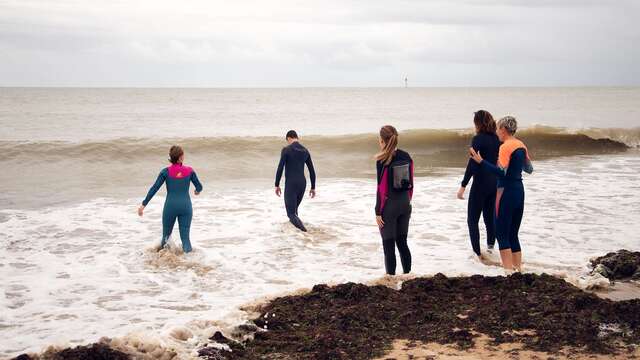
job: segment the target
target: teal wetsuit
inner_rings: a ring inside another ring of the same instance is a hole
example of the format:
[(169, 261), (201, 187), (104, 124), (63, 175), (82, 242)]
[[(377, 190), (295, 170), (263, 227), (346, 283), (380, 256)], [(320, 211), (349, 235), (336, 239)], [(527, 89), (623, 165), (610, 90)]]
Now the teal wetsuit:
[(203, 188), (195, 172), (190, 167), (179, 164), (174, 164), (169, 167), (161, 170), (156, 181), (150, 189), (142, 204), (146, 206), (162, 185), (166, 181), (167, 193), (162, 216), (163, 232), (161, 246), (164, 246), (172, 232), (176, 219), (178, 220), (180, 235), (184, 252), (186, 253), (192, 251), (189, 235), (192, 216), (192, 206), (189, 194), (190, 183), (193, 182), (196, 192), (201, 192)]

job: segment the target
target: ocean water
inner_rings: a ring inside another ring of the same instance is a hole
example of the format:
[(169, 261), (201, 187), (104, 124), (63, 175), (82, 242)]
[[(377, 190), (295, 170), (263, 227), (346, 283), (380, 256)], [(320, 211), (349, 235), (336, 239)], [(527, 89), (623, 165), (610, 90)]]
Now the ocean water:
[[(217, 329), (227, 330), (248, 318), (241, 305), (321, 283), (377, 281), (383, 275), (382, 248), (373, 216), (375, 132), (381, 124), (392, 123), (401, 130), (400, 146), (409, 150), (416, 161), (417, 177), (409, 239), (416, 275), (503, 274), (499, 267), (477, 263), (470, 248), (466, 223), (466, 202), (455, 198), (465, 163), (473, 111), (485, 107), (497, 116), (513, 113), (527, 130), (521, 132), (534, 157), (535, 174), (525, 177), (526, 203), (521, 235), (526, 270), (573, 278), (586, 275), (588, 258), (621, 248), (640, 249), (640, 170), (638, 88), (578, 88), (574, 89), (146, 89), (0, 89), (0, 184), (0, 358), (38, 350), (50, 344), (70, 345), (90, 342), (106, 336), (151, 343), (175, 350), (186, 359)], [(206, 189), (194, 199), (192, 237), (195, 252), (185, 255), (153, 250), (159, 240), (164, 189), (154, 198), (141, 219), (134, 211), (166, 161), (168, 147), (175, 142), (185, 145), (187, 163), (195, 168)], [(284, 132), (290, 128), (298, 129), (318, 165), (318, 197), (304, 201), (299, 213), (311, 232), (300, 234), (287, 222), (281, 198), (273, 195), (273, 176)]]

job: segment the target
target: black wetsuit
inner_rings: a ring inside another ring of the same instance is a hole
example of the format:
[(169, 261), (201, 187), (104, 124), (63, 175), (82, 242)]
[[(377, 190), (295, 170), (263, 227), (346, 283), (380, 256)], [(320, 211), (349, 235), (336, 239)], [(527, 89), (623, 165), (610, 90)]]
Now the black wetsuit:
[[(496, 198), (496, 186), (497, 182), (496, 175), (470, 158), (462, 182), (462, 187), (466, 187), (472, 176), (473, 180), (471, 189), (469, 193), (467, 221), (472, 248), (476, 255), (480, 256), (480, 236), (478, 224), (481, 213), (482, 213), (486, 229), (488, 247), (492, 248), (495, 243), (496, 234), (495, 229), (495, 217), (494, 210)], [(480, 133), (475, 135), (472, 141), (472, 147), (481, 154), (484, 159), (492, 164), (497, 164), (500, 142), (497, 135), (488, 133)]]
[(398, 149), (393, 160), (389, 165), (385, 166), (379, 161), (376, 162), (377, 174), (377, 191), (375, 211), (377, 216), (382, 216), (385, 225), (380, 229), (383, 245), (386, 272), (390, 275), (395, 275), (396, 265), (395, 249), (397, 245), (404, 273), (409, 273), (411, 269), (411, 254), (407, 242), (409, 222), (412, 210), (411, 201), (413, 190), (413, 180), (414, 168), (412, 159), (408, 153)]
[(306, 188), (306, 180), (304, 170), (305, 163), (308, 166), (311, 183), (311, 190), (315, 189), (316, 176), (315, 172), (309, 151), (297, 141), (282, 149), (281, 156), (276, 175), (275, 186), (279, 187), (280, 182), (284, 169), (285, 175), (285, 183), (284, 198), (286, 210), (291, 223), (302, 231), (306, 231), (305, 226), (298, 217), (298, 207), (303, 199)]

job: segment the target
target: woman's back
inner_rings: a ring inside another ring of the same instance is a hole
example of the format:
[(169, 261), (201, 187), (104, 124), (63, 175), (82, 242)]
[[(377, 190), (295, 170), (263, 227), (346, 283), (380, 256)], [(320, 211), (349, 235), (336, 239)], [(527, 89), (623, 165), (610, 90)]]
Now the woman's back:
[(166, 183), (168, 196), (189, 196), (189, 190), (191, 179), (193, 173), (193, 169), (191, 167), (180, 164), (173, 164), (165, 169), (167, 173)]
[[(491, 133), (481, 132), (474, 136), (472, 144), (473, 148), (480, 152), (485, 160), (495, 164), (497, 163), (500, 145), (500, 141), (495, 133)], [(474, 180), (474, 184), (487, 184), (495, 186), (496, 178), (494, 174), (480, 167), (473, 175)]]

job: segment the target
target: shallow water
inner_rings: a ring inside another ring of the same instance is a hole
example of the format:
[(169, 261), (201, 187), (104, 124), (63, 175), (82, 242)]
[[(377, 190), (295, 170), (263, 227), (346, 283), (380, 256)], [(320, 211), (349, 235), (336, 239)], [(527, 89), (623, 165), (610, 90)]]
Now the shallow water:
[[(240, 186), (222, 182), (208, 184), (201, 196), (194, 198), (194, 217), (191, 235), (195, 251), (184, 256), (170, 251), (154, 252), (160, 236), (160, 219), (164, 190), (149, 204), (143, 219), (134, 214), (140, 199), (98, 198), (70, 205), (35, 209), (0, 209), (0, 292), (0, 342), (1, 356), (10, 356), (26, 351), (37, 351), (47, 344), (78, 344), (96, 340), (102, 336), (144, 336), (188, 356), (215, 329), (239, 324), (247, 316), (237, 308), (263, 296), (272, 296), (325, 282), (374, 281), (383, 275), (382, 248), (373, 217), (374, 180), (346, 178), (319, 181), (317, 199), (305, 199), (299, 213), (311, 231), (303, 235), (287, 223), (281, 199), (273, 195), (271, 185), (248, 181)], [(526, 269), (566, 276), (584, 275), (588, 258), (622, 248), (637, 250), (640, 245), (640, 176), (640, 153), (632, 151), (617, 155), (568, 157), (536, 162), (534, 175), (525, 177), (526, 198), (525, 215), (521, 233)], [(482, 265), (473, 258), (467, 236), (466, 202), (454, 199), (462, 170), (443, 169), (443, 176), (417, 178), (409, 243), (414, 256), (414, 274), (425, 275), (442, 272), (448, 275), (503, 274), (498, 267)], [(170, 334), (186, 330), (195, 336), (186, 341), (177, 340)]]

